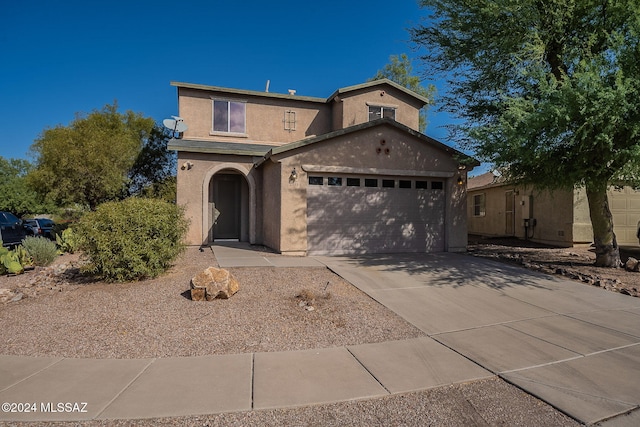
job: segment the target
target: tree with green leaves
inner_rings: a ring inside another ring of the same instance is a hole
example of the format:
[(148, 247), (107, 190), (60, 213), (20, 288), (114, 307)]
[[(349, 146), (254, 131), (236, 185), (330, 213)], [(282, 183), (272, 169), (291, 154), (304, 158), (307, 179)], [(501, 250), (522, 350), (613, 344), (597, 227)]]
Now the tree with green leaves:
[[(381, 80), (386, 78), (432, 101), (433, 101), (435, 93), (435, 86), (430, 84), (426, 87), (422, 86), (421, 80), (419, 76), (414, 75), (411, 61), (405, 53), (399, 55), (391, 55), (389, 59), (390, 61), (385, 67), (377, 72), (375, 76), (367, 81)], [(419, 130), (424, 133), (427, 126), (427, 111), (428, 105), (420, 110), (419, 123)]]
[(162, 126), (155, 125), (145, 142), (128, 174), (129, 179), (128, 194), (149, 197), (160, 198), (167, 201), (175, 201), (176, 184), (175, 175), (177, 157), (176, 152), (167, 149), (167, 144), (173, 133)]
[(67, 126), (58, 126), (44, 130), (31, 148), (36, 160), (36, 167), (28, 176), (28, 181), (32, 187), (55, 202), (59, 206), (78, 204), (94, 209), (103, 202), (121, 198), (126, 191), (129, 181), (129, 172), (132, 168), (146, 141), (150, 136), (155, 124), (154, 120), (130, 111), (119, 113), (116, 103), (106, 106), (100, 111), (96, 110), (86, 115), (79, 115)]
[(411, 30), (412, 40), (426, 50), (422, 58), (427, 72), (445, 76), (450, 89), (441, 108), (464, 120), (455, 130), (455, 135), (463, 145), (475, 151), (480, 159), (495, 164), (512, 183), (532, 184), (539, 188), (584, 188), (587, 194), (593, 231), (597, 266), (618, 267), (620, 259), (606, 192), (609, 185), (619, 183), (637, 184), (640, 180), (640, 0), (481, 0), (470, 2), (451, 0), (421, 0), (421, 5), (429, 12), (423, 24)]
[(51, 213), (54, 209), (53, 205), (45, 203), (43, 199), (38, 193), (28, 186), (26, 176), (34, 168), (27, 160), (21, 159), (6, 159), (0, 156), (0, 210), (11, 212), (20, 217), (26, 214), (34, 214)]

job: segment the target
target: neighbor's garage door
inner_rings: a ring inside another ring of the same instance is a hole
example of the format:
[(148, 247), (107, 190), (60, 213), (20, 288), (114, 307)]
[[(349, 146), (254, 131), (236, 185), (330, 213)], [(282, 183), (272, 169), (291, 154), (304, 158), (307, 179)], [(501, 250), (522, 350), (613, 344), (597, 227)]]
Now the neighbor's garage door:
[(445, 194), (444, 181), (419, 179), (387, 179), (371, 177), (354, 177), (310, 176), (307, 192), (307, 221), (308, 255), (333, 254), (384, 253), (419, 252), (436, 252), (444, 250), (444, 228)]

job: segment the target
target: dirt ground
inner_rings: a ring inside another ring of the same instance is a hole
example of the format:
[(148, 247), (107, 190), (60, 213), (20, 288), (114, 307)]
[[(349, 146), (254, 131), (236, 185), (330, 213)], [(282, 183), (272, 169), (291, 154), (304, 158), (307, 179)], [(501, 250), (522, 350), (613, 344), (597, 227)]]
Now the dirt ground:
[[(593, 248), (587, 245), (568, 248), (560, 248), (536, 243), (515, 238), (485, 238), (478, 236), (469, 236), (468, 255), (489, 258), (549, 274), (561, 275), (566, 277), (589, 285), (602, 287), (611, 291), (618, 292), (636, 297), (640, 296), (640, 272), (627, 271), (624, 267), (618, 268), (594, 267), (595, 255)], [(640, 247), (620, 247), (621, 262), (626, 263), (629, 257), (640, 259)]]

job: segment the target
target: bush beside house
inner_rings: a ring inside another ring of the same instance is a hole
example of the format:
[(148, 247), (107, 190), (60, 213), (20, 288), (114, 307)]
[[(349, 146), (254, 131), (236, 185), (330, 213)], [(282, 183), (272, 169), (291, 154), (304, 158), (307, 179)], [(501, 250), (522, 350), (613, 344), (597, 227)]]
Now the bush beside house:
[(108, 202), (101, 205), (94, 211), (83, 216), (74, 229), (78, 236), (80, 248), (89, 260), (86, 271), (99, 276), (109, 282), (132, 281), (155, 277), (164, 272), (185, 248), (184, 241), (189, 222), (184, 218), (183, 209), (173, 204), (155, 199), (130, 198), (119, 202)]

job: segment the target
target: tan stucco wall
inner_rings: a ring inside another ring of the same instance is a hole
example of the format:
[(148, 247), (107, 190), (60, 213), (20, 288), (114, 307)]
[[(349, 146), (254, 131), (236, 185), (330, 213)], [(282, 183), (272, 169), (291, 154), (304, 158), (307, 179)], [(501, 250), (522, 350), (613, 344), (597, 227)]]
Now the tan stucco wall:
[(419, 129), (419, 109), (423, 106), (419, 102), (405, 93), (389, 86), (385, 86), (382, 88), (368, 88), (345, 93), (338, 95), (338, 99), (333, 102), (341, 104), (342, 116), (334, 116), (334, 130), (345, 128), (355, 125), (369, 122), (368, 105), (384, 106), (396, 108), (396, 115), (395, 120), (415, 130)]
[(446, 236), (445, 251), (450, 252), (462, 252), (466, 251), (468, 242), (467, 221), (466, 172), (462, 172), (461, 176), (463, 179), (463, 185), (458, 184), (458, 174), (446, 180), (446, 190), (447, 198), (445, 210), (445, 230)]
[[(534, 213), (533, 217), (537, 219), (537, 224), (532, 241), (562, 246), (568, 246), (576, 244), (590, 244), (593, 240), (593, 234), (588, 203), (585, 190), (581, 188), (573, 191), (561, 191), (549, 192), (521, 191), (522, 196), (532, 195)], [(476, 189), (468, 191), (468, 223), (469, 233), (492, 236), (504, 235), (504, 194), (510, 187), (498, 186), (481, 189)], [(611, 186), (608, 191), (609, 205), (613, 217), (614, 229), (618, 244), (624, 246), (638, 246), (638, 240), (636, 236), (638, 221), (640, 221), (640, 193), (629, 186), (617, 187)], [(473, 195), (485, 192), (487, 199), (487, 217), (473, 217)], [(522, 226), (522, 213), (516, 206), (516, 236), (524, 239), (524, 230)], [(516, 201), (522, 201), (521, 196), (516, 196)]]
[(573, 243), (578, 244), (593, 243), (593, 231), (591, 223), (589, 208), (585, 190), (583, 189), (576, 189), (573, 196), (574, 200), (573, 225), (572, 227)]
[[(537, 223), (535, 227), (528, 230), (529, 234), (528, 238), (533, 241), (563, 246), (569, 246), (573, 243), (574, 235), (573, 208), (573, 195), (571, 191), (558, 190), (552, 193), (548, 191), (536, 191), (531, 189), (508, 186), (496, 186), (479, 189), (468, 190), (467, 201), (468, 229), (469, 234), (476, 234), (488, 236), (503, 236), (508, 235), (507, 230), (506, 198), (507, 192), (512, 191), (515, 203), (514, 214), (514, 236), (524, 239), (525, 235), (524, 218), (528, 216), (535, 219)], [(473, 197), (479, 194), (485, 194), (485, 216), (474, 216)]]
[[(533, 231), (531, 240), (542, 243), (551, 244), (561, 246), (571, 246), (575, 242), (576, 244), (574, 233), (575, 229), (574, 206), (574, 192), (567, 190), (557, 190), (553, 192), (545, 191), (536, 191), (526, 190), (520, 193), (532, 197), (533, 211), (533, 218), (537, 219), (537, 224)], [(516, 227), (522, 228), (522, 222), (516, 222)]]
[[(183, 117), (188, 127), (184, 134), (184, 139), (221, 141), (280, 145), (329, 132), (332, 120), (330, 108), (328, 104), (296, 100), (294, 95), (289, 99), (275, 99), (210, 92), (185, 88), (179, 88), (179, 115)], [(212, 132), (212, 119), (213, 99), (232, 100), (246, 102), (246, 135), (233, 135), (217, 132)], [(296, 130), (290, 131), (284, 129), (284, 118), (286, 110), (295, 111), (296, 121)]]
[(262, 228), (263, 236), (263, 241), (265, 245), (277, 251), (281, 251), (281, 200), (282, 198), (280, 188), (281, 174), (281, 165), (276, 163), (266, 162), (260, 168), (262, 173), (264, 193), (263, 198)]
[[(302, 165), (318, 165), (351, 168), (369, 169), (371, 174), (380, 175), (380, 170), (412, 170), (430, 173), (446, 181), (447, 196), (446, 217), (447, 248), (451, 250), (465, 250), (467, 237), (464, 187), (456, 186), (458, 163), (447, 153), (429, 145), (390, 126), (383, 126), (341, 136), (329, 141), (325, 141), (272, 157), (268, 162), (277, 162), (281, 164), (280, 180), (282, 187), (281, 243), (278, 250), (284, 253), (305, 254), (307, 249), (306, 222), (306, 192), (308, 177)], [(376, 153), (382, 139), (385, 143), (384, 147), (390, 150), (389, 155)], [(290, 182), (289, 177), (294, 167), (299, 174), (295, 182)], [(390, 173), (389, 177), (397, 177)], [(267, 233), (265, 229), (265, 243)]]

